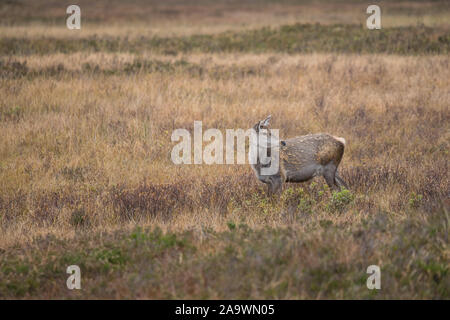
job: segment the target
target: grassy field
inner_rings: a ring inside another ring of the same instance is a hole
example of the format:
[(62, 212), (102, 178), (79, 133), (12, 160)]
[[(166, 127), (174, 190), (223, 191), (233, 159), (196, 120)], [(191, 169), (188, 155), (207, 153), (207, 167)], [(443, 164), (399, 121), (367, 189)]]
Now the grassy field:
[[(450, 299), (449, 242), (450, 175), (448, 171), (450, 138), (450, 9), (445, 1), (421, 1), (381, 2), (383, 30), (373, 31), (365, 29), (366, 5), (350, 1), (319, 2), (315, 1), (227, 1), (111, 2), (81, 1), (82, 30), (70, 30), (65, 27), (65, 5), (57, 1), (10, 1), (0, 5), (0, 298), (27, 298), (250, 299), (396, 299)], [(204, 129), (249, 128), (270, 113), (283, 138), (323, 131), (346, 138), (347, 144), (340, 170), (351, 191), (331, 192), (321, 178), (302, 184), (288, 184), (280, 197), (267, 198), (264, 186), (257, 182), (249, 165), (174, 165), (170, 159), (172, 130), (182, 128), (193, 130), (194, 120), (202, 120)], [(80, 265), (82, 290), (66, 289), (66, 267)], [(382, 290), (369, 290), (366, 285), (368, 265), (380, 265)]]

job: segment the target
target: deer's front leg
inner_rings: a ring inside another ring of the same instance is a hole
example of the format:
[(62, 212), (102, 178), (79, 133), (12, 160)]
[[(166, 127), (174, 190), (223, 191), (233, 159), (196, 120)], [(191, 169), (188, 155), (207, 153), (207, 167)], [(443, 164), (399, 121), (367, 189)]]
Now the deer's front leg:
[(281, 192), (282, 186), (282, 180), (280, 175), (274, 175), (276, 176), (271, 176), (268, 180), (268, 195), (271, 196), (274, 194), (278, 194)]

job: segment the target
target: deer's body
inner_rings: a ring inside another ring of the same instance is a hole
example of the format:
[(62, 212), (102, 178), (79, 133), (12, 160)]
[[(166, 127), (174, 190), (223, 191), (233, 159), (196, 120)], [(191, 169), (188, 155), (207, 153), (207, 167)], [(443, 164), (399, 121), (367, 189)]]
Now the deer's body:
[[(337, 169), (341, 161), (344, 151), (346, 141), (342, 138), (336, 137), (326, 133), (319, 133), (296, 137), (285, 140), (281, 140), (279, 146), (269, 147), (269, 152), (279, 151), (279, 170), (277, 174), (267, 176), (261, 175), (261, 167), (263, 166), (259, 161), (254, 165), (252, 165), (258, 179), (268, 185), (269, 193), (274, 193), (280, 191), (283, 183), (288, 182), (293, 182), (295, 183), (307, 181), (316, 176), (323, 176), (330, 188), (336, 189), (342, 187), (347, 187), (345, 183), (337, 174)], [(269, 117), (265, 120), (259, 122), (254, 128), (259, 133), (261, 128), (267, 129)], [(280, 148), (275, 151), (274, 148)]]

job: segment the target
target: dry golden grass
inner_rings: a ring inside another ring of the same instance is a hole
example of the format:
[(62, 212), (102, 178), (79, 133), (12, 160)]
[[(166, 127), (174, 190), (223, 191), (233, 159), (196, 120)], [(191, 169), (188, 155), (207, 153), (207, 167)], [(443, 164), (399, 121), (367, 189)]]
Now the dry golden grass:
[[(326, 131), (346, 138), (348, 144), (342, 166), (344, 171), (354, 167), (382, 168), (400, 166), (408, 170), (411, 180), (436, 166), (446, 166), (448, 142), (448, 94), (449, 80), (448, 57), (350, 56), (318, 55), (291, 56), (279, 55), (193, 55), (182, 58), (212, 71), (222, 65), (221, 74), (193, 75), (183, 69), (170, 73), (138, 73), (128, 76), (110, 76), (87, 72), (75, 77), (61, 73), (58, 79), (43, 76), (33, 80), (4, 79), (2, 87), (1, 168), (2, 194), (5, 199), (17, 196), (18, 190), (26, 196), (20, 208), (22, 219), (3, 224), (9, 237), (2, 237), (2, 246), (47, 230), (49, 225), (35, 226), (36, 196), (54, 193), (63, 196), (57, 206), (58, 215), (50, 227), (71, 235), (74, 230), (69, 221), (70, 213), (79, 206), (101, 220), (91, 228), (118, 227), (121, 223), (102, 221), (110, 209), (96, 199), (115, 185), (137, 186), (144, 181), (154, 184), (173, 184), (179, 181), (199, 180), (211, 183), (218, 180), (236, 180), (252, 172), (248, 166), (176, 166), (171, 163), (170, 152), (173, 145), (170, 141), (171, 130), (178, 128), (192, 128), (194, 120), (202, 120), (205, 128), (247, 128), (268, 113), (274, 114), (274, 128), (280, 128), (283, 137)], [(132, 60), (130, 55), (77, 54), (70, 56), (28, 57), (29, 69), (38, 70), (51, 66), (50, 62), (64, 65), (64, 70), (79, 69), (85, 60), (99, 65), (100, 69), (110, 67), (112, 63), (120, 70), (122, 62)], [(170, 226), (180, 229), (205, 223), (214, 225), (207, 212), (193, 218), (190, 212), (182, 212), (171, 220)], [(392, 202), (403, 201), (404, 191), (394, 185), (373, 194), (381, 208), (388, 210)], [(94, 197), (75, 202), (63, 198), (73, 193)], [(227, 73), (229, 68), (254, 70), (254, 75)], [(440, 192), (448, 187), (448, 180), (441, 176)], [(155, 218), (149, 216), (146, 223), (155, 224)], [(242, 217), (248, 219), (253, 218), (246, 213)], [(256, 211), (253, 223), (258, 224)], [(225, 226), (221, 223), (216, 223), (219, 229)], [(410, 191), (416, 190), (417, 186), (410, 186)], [(161, 57), (146, 56), (149, 60)]]
[[(449, 192), (448, 153), (450, 141), (450, 59), (448, 55), (403, 56), (380, 54), (356, 55), (349, 54), (219, 53), (187, 53), (174, 56), (145, 52), (84, 52), (1, 57), (0, 98), (0, 297), (81, 298), (409, 298), (449, 298), (448, 204)], [(194, 120), (203, 120), (203, 128), (248, 128), (268, 114), (273, 114), (272, 128), (279, 128), (282, 138), (314, 132), (326, 132), (346, 138), (347, 144), (340, 170), (352, 193), (331, 194), (321, 178), (298, 186), (288, 186), (280, 198), (268, 199), (248, 165), (203, 165), (175, 166), (170, 159), (172, 130), (179, 128), (193, 129)], [(91, 14), (93, 26), (75, 37), (100, 36), (178, 35), (219, 32), (236, 28), (283, 24), (293, 22), (359, 23), (356, 8), (335, 16), (336, 5), (267, 5), (258, 11), (252, 2), (244, 12), (239, 4), (208, 6), (197, 12), (190, 2), (184, 8), (170, 7), (190, 22), (194, 17), (198, 24), (184, 30), (170, 20), (168, 8), (140, 7), (136, 4), (110, 10), (105, 19), (98, 5)], [(43, 20), (29, 29), (24, 25), (0, 26), (0, 35), (35, 38), (45, 35), (64, 38), (66, 31), (45, 22), (59, 16), (54, 3), (50, 3)], [(70, 264), (82, 264), (84, 291), (70, 293), (65, 287), (65, 267)], [(383, 290), (375, 294), (365, 288), (366, 268), (373, 263), (382, 267)], [(430, 7), (429, 3), (403, 3), (399, 5), (387, 5), (387, 10), (416, 13)], [(428, 11), (433, 18), (421, 17), (446, 29), (448, 23), (440, 19), (449, 13)], [(125, 28), (103, 24), (128, 15), (135, 17)], [(140, 20), (153, 13), (158, 19), (148, 27)], [(391, 24), (414, 25), (414, 15)]]

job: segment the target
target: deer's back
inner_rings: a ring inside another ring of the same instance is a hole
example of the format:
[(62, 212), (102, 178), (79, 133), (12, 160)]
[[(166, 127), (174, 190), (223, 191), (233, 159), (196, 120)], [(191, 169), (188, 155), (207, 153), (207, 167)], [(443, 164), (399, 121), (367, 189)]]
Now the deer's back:
[(318, 134), (311, 134), (292, 138), (282, 141), (280, 152), (281, 165), (285, 167), (288, 170), (293, 170), (298, 167), (314, 164), (326, 165), (332, 161), (337, 166), (340, 162), (342, 158), (344, 150), (344, 143), (330, 135), (325, 133), (320, 133)]

